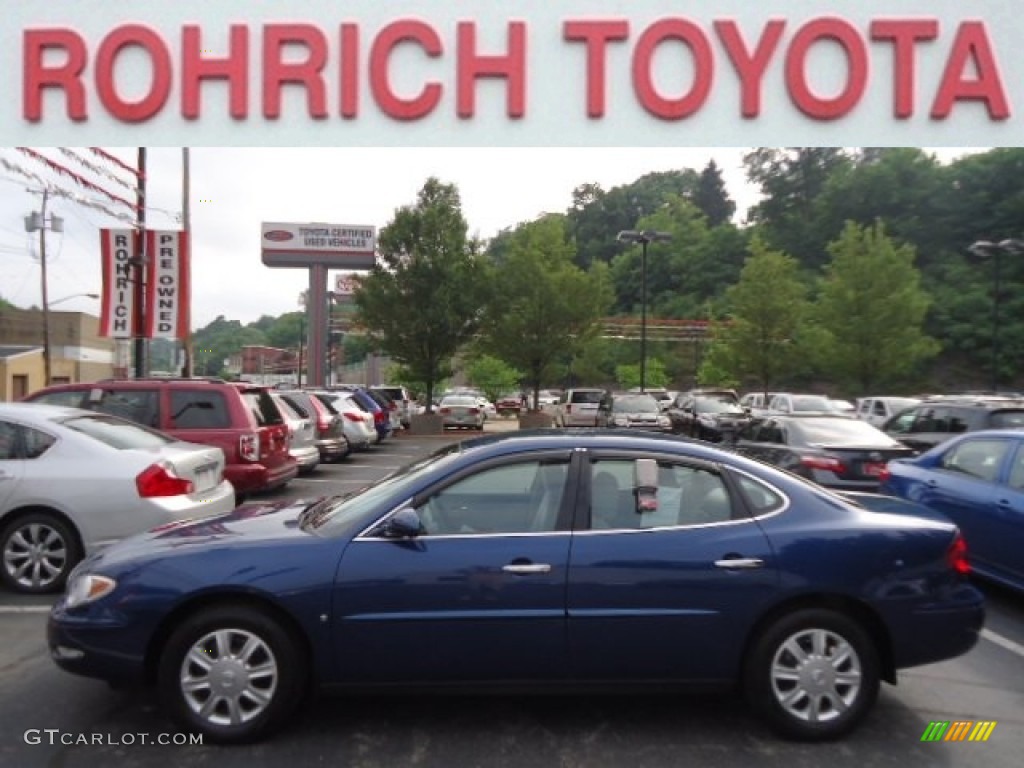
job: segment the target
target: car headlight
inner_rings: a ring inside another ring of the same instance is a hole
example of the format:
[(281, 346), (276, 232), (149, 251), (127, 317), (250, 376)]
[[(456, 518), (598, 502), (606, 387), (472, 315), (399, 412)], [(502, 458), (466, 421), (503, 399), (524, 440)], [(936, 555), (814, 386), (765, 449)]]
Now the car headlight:
[(617, 426), (627, 426), (629, 422), (627, 417), (621, 416), (617, 416), (613, 418), (613, 424)]
[(67, 589), (65, 599), (66, 608), (71, 609), (85, 605), (106, 596), (116, 588), (117, 584), (115, 580), (96, 574), (84, 573), (74, 577)]

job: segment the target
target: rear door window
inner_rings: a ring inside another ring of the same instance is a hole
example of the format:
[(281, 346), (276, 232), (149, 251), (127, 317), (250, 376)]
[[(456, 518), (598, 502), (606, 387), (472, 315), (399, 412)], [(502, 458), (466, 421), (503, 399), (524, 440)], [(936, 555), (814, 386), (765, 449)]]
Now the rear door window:
[(61, 391), (47, 392), (31, 398), (31, 402), (42, 403), (59, 406), (74, 407), (84, 407), (83, 400), (86, 394), (85, 390), (74, 390), (70, 391)]
[(231, 421), (223, 392), (210, 390), (170, 389), (170, 429), (226, 429), (231, 427)]
[(108, 389), (103, 391), (100, 401), (93, 406), (93, 410), (125, 419), (154, 428), (159, 427), (160, 423), (159, 410), (159, 390), (139, 389), (113, 390)]
[(263, 390), (250, 390), (242, 393), (243, 399), (259, 426), (282, 425), (283, 421), (281, 414), (267, 391)]
[(1002, 410), (991, 413), (991, 426), (994, 428), (1009, 428), (1024, 427), (1024, 410)]

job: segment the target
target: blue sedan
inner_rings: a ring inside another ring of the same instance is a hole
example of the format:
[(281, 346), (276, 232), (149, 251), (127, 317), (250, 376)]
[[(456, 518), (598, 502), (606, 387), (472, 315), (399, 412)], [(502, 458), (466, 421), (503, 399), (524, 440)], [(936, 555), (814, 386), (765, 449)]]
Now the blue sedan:
[(973, 568), (979, 575), (1019, 590), (1024, 590), (1024, 430), (1013, 429), (969, 432), (947, 441), (915, 458), (889, 462), (881, 488), (881, 492), (916, 502), (944, 515), (959, 526), (970, 549)]
[(948, 522), (874, 512), (781, 470), (717, 448), (666, 436), (615, 431), (544, 430), (483, 437), (449, 446), (354, 494), (311, 501), (243, 506), (224, 516), (168, 526), (124, 541), (81, 562), (49, 620), (51, 657), (67, 671), (120, 683), (155, 681), (168, 711), (181, 727), (203, 733), (210, 742), (244, 742), (263, 736), (282, 724), (311, 688), (353, 691), (389, 688), (604, 690), (614, 686), (742, 688), (756, 711), (784, 736), (811, 740), (834, 739), (852, 730), (871, 708), (882, 680), (895, 683), (897, 669), (953, 658), (973, 648), (983, 622), (983, 596), (964, 579), (968, 569), (960, 533)]

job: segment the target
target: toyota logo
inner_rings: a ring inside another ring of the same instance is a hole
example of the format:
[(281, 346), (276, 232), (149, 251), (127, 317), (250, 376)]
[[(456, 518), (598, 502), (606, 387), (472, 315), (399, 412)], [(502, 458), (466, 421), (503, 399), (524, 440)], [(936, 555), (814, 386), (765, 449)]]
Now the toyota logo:
[(276, 242), (281, 242), (294, 239), (294, 233), (284, 230), (272, 230), (264, 233), (264, 239)]

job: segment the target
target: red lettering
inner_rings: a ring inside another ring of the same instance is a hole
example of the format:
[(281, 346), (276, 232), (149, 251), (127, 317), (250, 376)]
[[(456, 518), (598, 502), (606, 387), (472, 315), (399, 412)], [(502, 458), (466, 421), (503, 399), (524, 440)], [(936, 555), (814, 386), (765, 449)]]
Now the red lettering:
[[(823, 18), (809, 22), (798, 30), (788, 50), (786, 61), (786, 82), (791, 99), (797, 108), (810, 117), (823, 120), (837, 119), (849, 113), (859, 102), (866, 88), (868, 67), (866, 47), (858, 33), (849, 23), (837, 18)], [(811, 92), (807, 79), (807, 59), (810, 48), (819, 41), (833, 42), (839, 45), (846, 55), (848, 66), (847, 83), (839, 94), (831, 98), (820, 97)]]
[[(326, 88), (322, 75), (327, 59), (327, 41), (321, 30), (315, 26), (307, 24), (271, 24), (264, 27), (263, 42), (263, 115), (274, 120), (280, 116), (282, 88), (284, 84), (297, 84), (306, 88), (308, 114), (315, 119), (327, 118), (326, 97)], [(302, 46), (309, 52), (305, 60), (285, 62), (284, 57), (286, 49), (291, 46)]]
[(893, 113), (896, 118), (905, 119), (913, 116), (916, 67), (914, 55), (916, 42), (935, 40), (938, 34), (938, 23), (933, 20), (901, 20), (891, 19), (874, 21), (870, 24), (870, 35), (872, 40), (881, 41), (891, 41), (893, 46)]
[[(1010, 110), (994, 55), (983, 22), (963, 22), (959, 27), (931, 111), (932, 119), (944, 119), (948, 117), (955, 101), (984, 101), (990, 119), (1005, 120), (1010, 116)], [(973, 62), (976, 75), (975, 79), (967, 79), (964, 72), (969, 62)]]
[(374, 40), (370, 54), (370, 88), (376, 103), (386, 115), (399, 120), (415, 120), (427, 116), (438, 106), (442, 93), (441, 84), (434, 82), (427, 82), (418, 95), (412, 98), (402, 98), (395, 93), (391, 86), (389, 75), (389, 62), (392, 51), (400, 44), (408, 42), (417, 43), (430, 58), (437, 58), (443, 51), (441, 40), (433, 28), (426, 23), (414, 20), (400, 20), (385, 26)]
[[(699, 110), (706, 100), (712, 84), (713, 72), (713, 61), (709, 42), (699, 27), (684, 19), (668, 19), (656, 22), (646, 29), (640, 38), (634, 51), (632, 70), (633, 86), (640, 104), (651, 114), (662, 119), (682, 119)], [(664, 42), (670, 40), (680, 41), (690, 48), (694, 64), (694, 80), (689, 92), (675, 99), (665, 98), (658, 93), (653, 82), (652, 63), (657, 48)]]
[(485, 56), (477, 54), (476, 41), (476, 24), (472, 22), (459, 22), (457, 29), (457, 115), (463, 119), (475, 116), (475, 80), (479, 78), (503, 78), (507, 80), (506, 115), (511, 118), (521, 118), (525, 111), (525, 91), (526, 27), (523, 22), (512, 22), (508, 24), (508, 53), (504, 55)]
[(340, 25), (340, 42), (341, 48), (339, 80), (339, 93), (340, 115), (345, 118), (354, 118), (358, 116), (359, 32), (358, 25), (350, 23), (345, 23)]
[(741, 92), (741, 115), (746, 118), (754, 118), (760, 116), (761, 106), (761, 87), (765, 71), (772, 56), (777, 48), (785, 27), (785, 22), (781, 20), (771, 20), (766, 25), (752, 55), (742, 37), (735, 21), (715, 21), (714, 27), (740, 80)]
[(248, 27), (241, 25), (231, 25), (228, 56), (221, 58), (202, 56), (201, 29), (196, 25), (185, 25), (183, 29), (182, 48), (182, 114), (187, 119), (198, 119), (201, 111), (200, 84), (202, 80), (228, 80), (229, 112), (234, 119), (245, 119), (248, 114), (248, 67), (249, 45)]
[(587, 51), (586, 74), (586, 100), (588, 117), (597, 118), (604, 116), (606, 107), (606, 71), (607, 43), (626, 40), (628, 36), (629, 26), (627, 21), (567, 21), (563, 28), (563, 39), (572, 42), (584, 42)]
[[(140, 122), (150, 119), (164, 107), (170, 94), (172, 75), (172, 62), (169, 49), (161, 37), (154, 31), (141, 25), (129, 24), (116, 28), (102, 40), (97, 53), (95, 71), (97, 94), (102, 104), (112, 116), (125, 122)], [(116, 89), (115, 67), (117, 58), (124, 49), (133, 46), (143, 49), (149, 57), (152, 67), (152, 79), (149, 90), (140, 100), (132, 102), (122, 99)]]
[[(62, 28), (43, 30), (26, 30), (23, 35), (23, 117), (33, 123), (42, 120), (42, 95), (45, 88), (58, 88), (65, 92), (67, 116), (74, 121), (83, 121), (87, 119), (85, 91), (81, 76), (87, 61), (86, 44), (82, 37), (73, 30)], [(66, 55), (62, 64), (46, 67), (44, 60), (48, 51), (58, 49)]]

